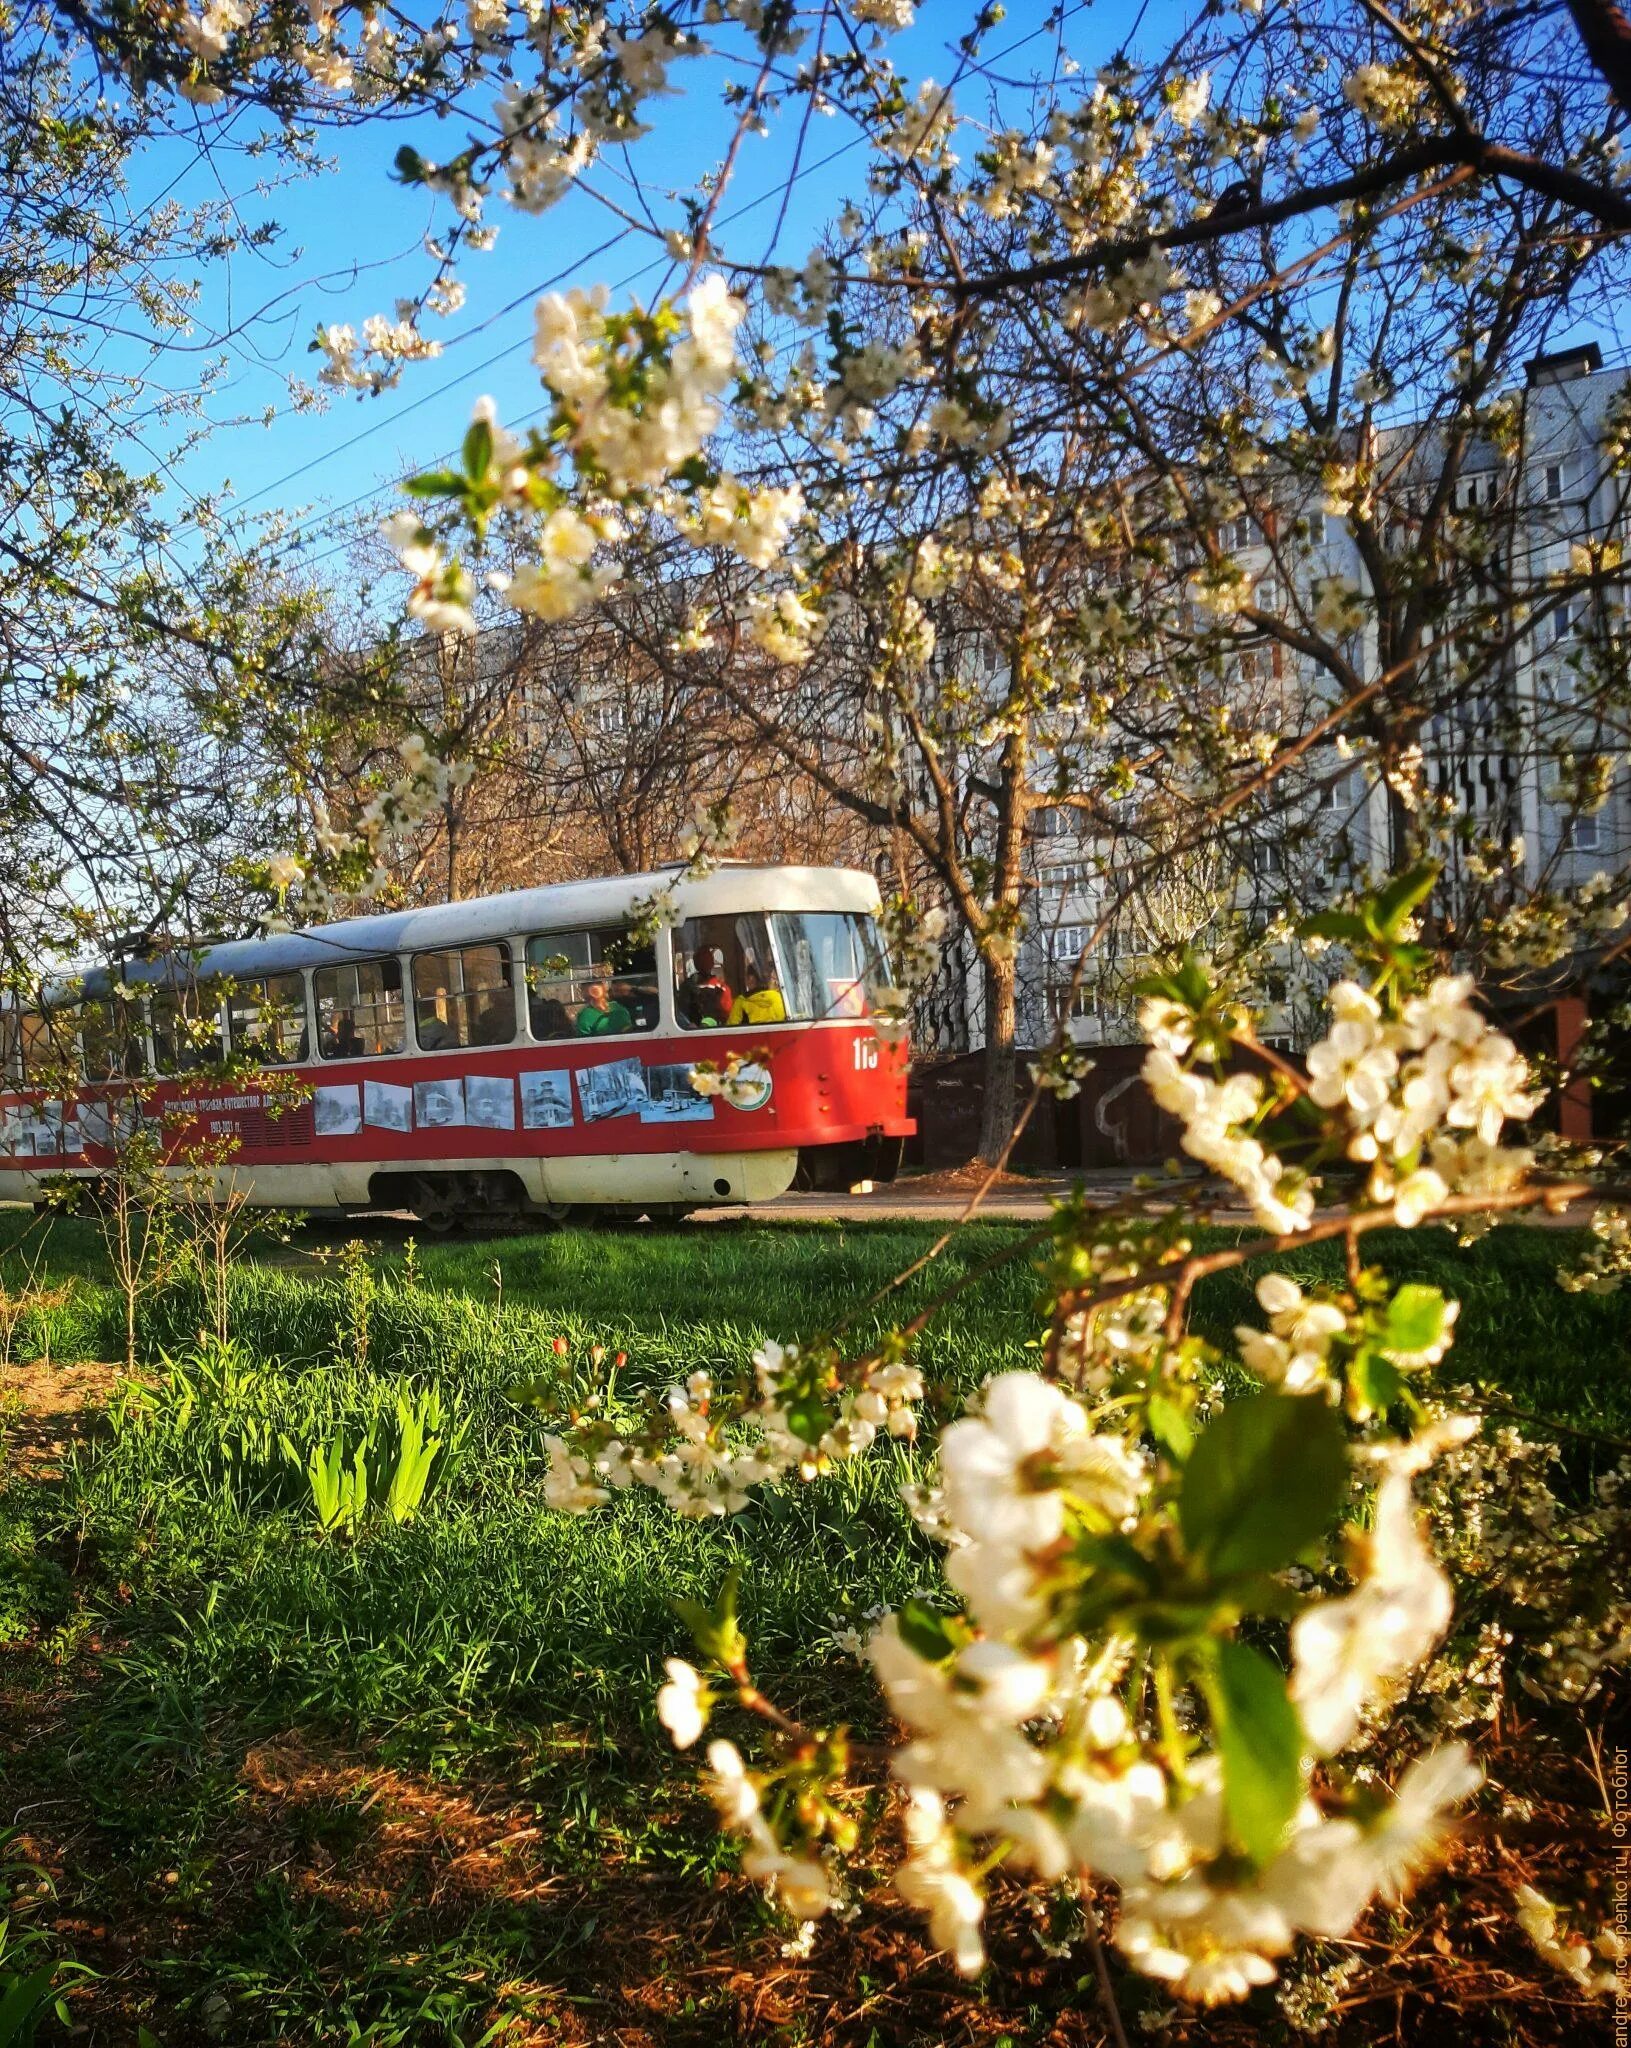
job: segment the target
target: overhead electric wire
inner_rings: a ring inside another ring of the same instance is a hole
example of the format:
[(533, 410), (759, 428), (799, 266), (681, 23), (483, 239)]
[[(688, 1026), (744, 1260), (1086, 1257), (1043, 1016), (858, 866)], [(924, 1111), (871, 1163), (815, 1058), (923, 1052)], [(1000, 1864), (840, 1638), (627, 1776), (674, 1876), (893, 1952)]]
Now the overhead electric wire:
[[(512, 351), (505, 347), (434, 387), (239, 501), (240, 509), (266, 498), (440, 398), (470, 378), (504, 360)], [(486, 316), (481, 323), (450, 340), (444, 352), (487, 329), (535, 297), (554, 288), (636, 231), (628, 224), (607, 241), (575, 257), (571, 263)], [(862, 146), (868, 138), (861, 133), (721, 216), (716, 227), (730, 226)], [(316, 536), (351, 512), (368, 505), (402, 482), (402, 476), (381, 479), (351, 499), (297, 522), (287, 539), (298, 547), (307, 533)], [(1076, 6), (1064, 9), (1055, 21), (1038, 26), (983, 60), (987, 64), (998, 63), (1037, 38), (1057, 34), (1071, 16), (1087, 11), (1092, 0), (1077, 0)], [(657, 254), (611, 286), (612, 292), (622, 292), (673, 258)], [(317, 555), (303, 558), (309, 565), (329, 560), (350, 545), (350, 535)], [(541, 406), (518, 422), (524, 425), (544, 410)], [(456, 450), (446, 450), (436, 461), (452, 461)]]

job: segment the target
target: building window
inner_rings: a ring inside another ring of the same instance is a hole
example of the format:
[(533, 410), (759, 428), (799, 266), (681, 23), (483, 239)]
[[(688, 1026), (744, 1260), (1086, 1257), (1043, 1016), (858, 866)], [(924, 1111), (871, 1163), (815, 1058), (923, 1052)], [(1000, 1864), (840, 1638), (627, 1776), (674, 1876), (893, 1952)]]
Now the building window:
[(1600, 845), (1599, 818), (1595, 815), (1583, 815), (1573, 820), (1568, 832), (1569, 844), (1574, 852), (1582, 854), (1597, 854)]
[(1285, 873), (1284, 849), (1280, 842), (1273, 840), (1255, 840), (1248, 847), (1248, 864), (1250, 872), (1258, 878), (1277, 877)]
[(1051, 984), (1046, 992), (1050, 1025), (1056, 1028), (1061, 1022), (1093, 1019), (1099, 1015), (1099, 1001), (1097, 988), (1085, 978), (1082, 983), (1073, 987), (1070, 981), (1066, 980)]
[(1563, 494), (1563, 467), (1559, 462), (1547, 465), (1545, 472), (1545, 496), (1548, 501), (1559, 501)]
[(1319, 808), (1324, 811), (1336, 810), (1346, 806), (1351, 798), (1350, 775), (1347, 771), (1335, 776), (1321, 787), (1319, 798)]
[(400, 961), (393, 958), (351, 963), (315, 970), (313, 981), (320, 1052), (326, 1061), (399, 1054), (405, 1045), (405, 1012)]

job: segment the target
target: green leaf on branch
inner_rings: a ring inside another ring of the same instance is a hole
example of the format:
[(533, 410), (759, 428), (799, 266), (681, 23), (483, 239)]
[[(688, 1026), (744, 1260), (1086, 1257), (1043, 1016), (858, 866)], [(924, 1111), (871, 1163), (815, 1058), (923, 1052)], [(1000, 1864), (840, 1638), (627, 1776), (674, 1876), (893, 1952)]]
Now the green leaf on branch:
[(787, 1401), (784, 1412), (788, 1427), (799, 1439), (816, 1446), (832, 1425), (832, 1416), (826, 1403), (819, 1394), (794, 1395)]
[(1323, 1396), (1267, 1392), (1228, 1404), (1200, 1435), (1186, 1465), (1177, 1509), (1186, 1544), (1220, 1576), (1282, 1567), (1324, 1532), (1342, 1502), (1347, 1485), (1348, 1453), (1344, 1427)]
[(1206, 1688), (1222, 1767), (1225, 1816), (1232, 1834), (1254, 1863), (1262, 1865), (1278, 1850), (1302, 1796), (1302, 1729), (1296, 1709), (1289, 1697), (1285, 1675), (1266, 1656), (1240, 1641), (1228, 1640), (1215, 1645), (1213, 1670)]
[(469, 427), (463, 443), (462, 458), (465, 474), (473, 483), (485, 477), (490, 466), (493, 452), (493, 436), (490, 424), (484, 419), (477, 418)]
[(1368, 907), (1368, 918), (1373, 935), (1386, 940), (1394, 940), (1400, 937), (1404, 924), (1431, 892), (1438, 879), (1440, 868), (1437, 862), (1424, 862), (1396, 877), (1378, 891)]
[(746, 1672), (747, 1641), (737, 1621), (737, 1597), (740, 1579), (740, 1567), (733, 1567), (726, 1577), (714, 1602), (710, 1605), (688, 1599), (674, 1601), (675, 1611), (687, 1626), (700, 1653), (734, 1676)]
[(463, 497), (466, 489), (466, 479), (457, 472), (443, 470), (419, 474), (406, 480), (400, 487), (407, 495), (418, 498)]
[(1365, 921), (1355, 914), (1341, 911), (1325, 911), (1302, 921), (1297, 928), (1300, 936), (1322, 938), (1348, 944), (1361, 943), (1369, 939), (1371, 935)]
[(1443, 1341), (1447, 1312), (1446, 1298), (1438, 1288), (1418, 1283), (1408, 1283), (1400, 1287), (1390, 1300), (1380, 1338), (1382, 1348), (1390, 1358), (1407, 1360), (1432, 1351)]
[(1180, 1408), (1167, 1396), (1156, 1394), (1149, 1399), (1146, 1411), (1148, 1426), (1158, 1445), (1180, 1464), (1188, 1459), (1194, 1444), (1194, 1433), (1189, 1421)]
[(1405, 1392), (1403, 1374), (1374, 1346), (1366, 1345), (1360, 1349), (1350, 1365), (1349, 1376), (1352, 1410), (1361, 1419), (1370, 1414), (1386, 1415)]
[(930, 1662), (939, 1663), (954, 1655), (973, 1639), (970, 1627), (961, 1616), (943, 1613), (931, 1607), (921, 1598), (914, 1596), (907, 1600), (897, 1612), (896, 1619), (900, 1637), (915, 1654)]

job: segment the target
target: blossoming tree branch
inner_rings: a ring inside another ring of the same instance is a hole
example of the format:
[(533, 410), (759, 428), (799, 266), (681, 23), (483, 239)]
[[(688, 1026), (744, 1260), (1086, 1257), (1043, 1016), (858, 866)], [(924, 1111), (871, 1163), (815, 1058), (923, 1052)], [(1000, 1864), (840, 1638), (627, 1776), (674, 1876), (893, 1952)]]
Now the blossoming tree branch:
[[(1626, 948), (1627, 877), (1533, 868), (1429, 773), (1434, 723), (1486, 714), (1519, 652), (1552, 618), (1581, 619), (1567, 731), (1538, 706), (1512, 744), (1535, 750), (1566, 817), (1595, 817), (1612, 786), (1628, 691), (1622, 549), (1631, 408), (1613, 403), (1594, 445), (1592, 489), (1616, 509), (1541, 580), (1517, 573), (1525, 365), (1624, 290), (1626, 82), (1608, 8), (1532, 12), (1271, 0), (1197, 12), (1163, 52), (1110, 49), (1084, 74), (1064, 7), (1029, 27), (971, 7), (932, 77), (906, 68), (925, 27), (905, 0), (560, 7), (525, 18), (476, 0), (457, 19), (213, 0), (204, 10), (110, 10), (87, 30), (139, 90), (360, 118), (433, 104), (468, 135), (434, 159), (405, 144), (398, 175), (447, 201), (420, 297), (315, 336), (328, 388), (376, 394), (435, 351), (434, 322), (458, 311), (467, 259), (575, 191), (663, 250), (669, 282), (638, 303), (587, 286), (539, 298), (532, 354), (543, 402), (530, 425), (478, 406), (454, 462), (417, 474), (389, 530), (423, 632), (456, 642), (510, 610), (558, 628), (594, 610), (667, 674), (738, 703), (763, 742), (905, 848), (921, 881), (892, 911), (903, 994), (955, 932), (981, 963), (988, 1042), (986, 1160), (1006, 1158), (1019, 1109), (1014, 989), (1039, 813), (1063, 810), (1096, 839), (1104, 914), (1079, 949), (1079, 986), (1126, 913), (1162, 934), (1123, 982), (1147, 1046), (1141, 1074), (1204, 1177), (1060, 1210), (1046, 1242), (1036, 1368), (1001, 1374), (931, 1434), (914, 1320), (865, 1345), (802, 1330), (645, 1408), (607, 1387), (530, 1390), (550, 1411), (548, 1503), (578, 1513), (645, 1486), (686, 1516), (722, 1516), (895, 1440), (933, 1439), (935, 1477), (909, 1503), (943, 1553), (944, 1587), (881, 1618), (865, 1646), (896, 1731), (880, 1746), (801, 1720), (759, 1686), (732, 1587), (691, 1617), (695, 1662), (675, 1656), (657, 1706), (682, 1749), (709, 1737), (703, 1779), (748, 1868), (808, 1922), (843, 1903), (866, 1800), (884, 1777), (900, 1794), (895, 1886), (972, 1973), (994, 1877), (1080, 1895), (1085, 1938), (1201, 2003), (1245, 1996), (1305, 1938), (1339, 1941), (1434, 1862), (1480, 1779), (1467, 1741), (1419, 1744), (1403, 1709), (1452, 1625), (1453, 1589), (1422, 1503), (1480, 1455), (1480, 1415), (1442, 1392), (1458, 1305), (1431, 1286), (1391, 1286), (1364, 1255), (1371, 1231), (1567, 1207), (1601, 1188), (1526, 1137), (1548, 1089), (1489, 1008), (1582, 985)], [(803, 131), (820, 115), (857, 150), (846, 200), (809, 250), (734, 222), (727, 194), (762, 130)], [(374, 879), (382, 837), (453, 770), (411, 747), (399, 783), (355, 824), (325, 816), (269, 878), (299, 908)], [(1274, 832), (1295, 857), (1252, 921), (1175, 909), (1171, 879)], [(641, 140), (686, 88), (720, 99), (722, 154), (676, 195), (643, 182)], [(1190, 1327), (1197, 1280), (1262, 1255), (1256, 1315), (1220, 1350)], [(1570, 1684), (1589, 1690), (1626, 1636), (1611, 1606), (1570, 1640)], [(1375, 832), (1315, 861), (1312, 818), (1354, 787)], [(1268, 974), (1291, 973), (1312, 1044), (1297, 1058), (1265, 1026)], [(1031, 1101), (1080, 1088), (1083, 1058), (1064, 1024), (1032, 1069)], [(1532, 1940), (1583, 1984), (1566, 1908), (1517, 1900)], [(1303, 1286), (1275, 1262), (1323, 1238), (1346, 1247), (1341, 1284)], [(1614, 1285), (1627, 1260), (1612, 1211), (1578, 1285)], [(1257, 1235), (1202, 1245), (1223, 1189)], [(663, 631), (618, 609), (631, 583), (671, 599)], [(729, 843), (717, 806), (687, 851), (704, 864)]]

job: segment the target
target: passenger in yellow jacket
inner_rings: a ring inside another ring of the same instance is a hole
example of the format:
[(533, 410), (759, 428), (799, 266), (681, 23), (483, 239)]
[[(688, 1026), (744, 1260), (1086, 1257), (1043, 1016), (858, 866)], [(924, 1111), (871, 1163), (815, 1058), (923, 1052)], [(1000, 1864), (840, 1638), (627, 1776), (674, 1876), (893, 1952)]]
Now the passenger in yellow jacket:
[(784, 997), (775, 985), (773, 975), (760, 975), (750, 968), (747, 974), (747, 988), (732, 1004), (728, 1019), (730, 1027), (787, 1021)]

